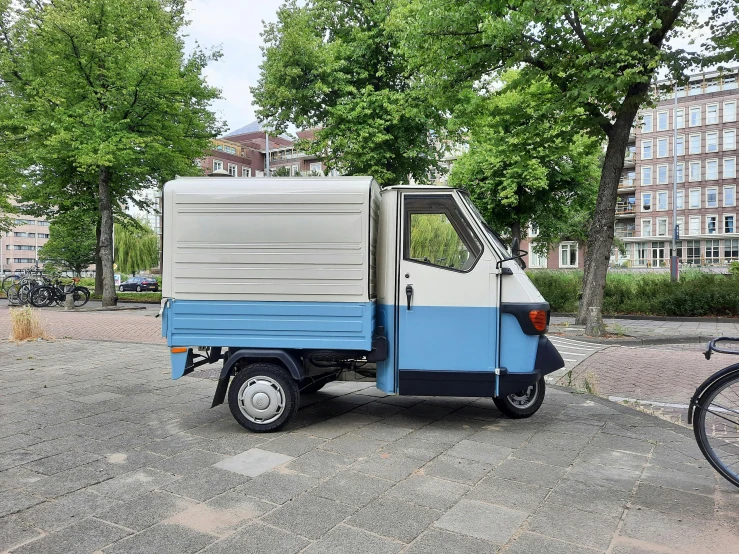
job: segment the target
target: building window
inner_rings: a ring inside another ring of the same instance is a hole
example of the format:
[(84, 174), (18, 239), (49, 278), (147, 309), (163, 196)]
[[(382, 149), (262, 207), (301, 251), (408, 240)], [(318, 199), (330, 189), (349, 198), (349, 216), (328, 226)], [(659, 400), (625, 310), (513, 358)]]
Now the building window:
[(723, 215), (724, 223), (723, 228), (725, 233), (735, 233), (735, 215)]
[(666, 218), (657, 218), (656, 222), (657, 224), (657, 236), (667, 236), (667, 227), (668, 219)]
[(728, 239), (724, 241), (724, 256), (727, 262), (728, 260), (736, 261), (739, 257), (739, 239)]
[(651, 263), (652, 267), (661, 267), (665, 265), (666, 258), (665, 257), (665, 242), (651, 242), (651, 252), (652, 256), (651, 259)]
[(228, 171), (229, 175), (234, 176), (234, 177), (237, 176), (237, 166), (238, 165), (229, 163), (228, 166)]
[(706, 135), (706, 152), (716, 152), (719, 150), (718, 145), (718, 132), (707, 132)]
[(560, 268), (569, 268), (578, 266), (578, 247), (576, 242), (560, 243)]
[(700, 217), (689, 217), (689, 224), (688, 235), (699, 235), (701, 228), (701, 222)]
[(732, 178), (736, 178), (736, 158), (723, 158), (723, 179)]
[(31, 264), (36, 262), (36, 258), (13, 258), (13, 263), (20, 263)]
[(729, 102), (724, 102), (723, 117), (723, 123), (732, 122), (736, 122), (736, 101), (731, 101)]
[(716, 92), (720, 90), (720, 83), (718, 78), (714, 78), (712, 79), (708, 79), (706, 82), (706, 93)]
[(723, 205), (726, 207), (735, 206), (736, 204), (735, 185), (728, 186), (723, 186)]
[(653, 130), (653, 117), (651, 113), (642, 114), (642, 132), (647, 133), (651, 133)]
[(314, 174), (321, 174), (322, 172), (321, 164), (320, 162), (318, 163), (311, 163), (310, 166), (310, 172)]
[(643, 186), (652, 185), (652, 166), (643, 166), (642, 168), (641, 183)]
[(692, 96), (701, 94), (702, 90), (702, 81), (694, 81), (689, 83), (689, 95)]
[(689, 154), (701, 154), (701, 134), (691, 134), (689, 138)]
[(687, 263), (692, 264), (700, 264), (701, 258), (700, 245), (700, 241), (696, 240), (687, 241), (686, 249), (687, 257)]
[(689, 194), (689, 209), (699, 209), (700, 207), (701, 189), (690, 189)]
[(46, 221), (37, 221), (39, 222), (30, 221), (29, 224), (34, 225), (32, 224), (36, 224), (39, 226), (50, 226), (50, 222)]
[(15, 232), (14, 231), (13, 236), (18, 237), (28, 237), (29, 235), (29, 233), (25, 232)]
[(701, 181), (701, 161), (690, 161), (690, 172), (689, 177), (690, 181)]
[(736, 147), (736, 130), (732, 129), (728, 129), (723, 131), (723, 150), (734, 150)]
[(690, 117), (689, 124), (692, 127), (701, 125), (701, 106), (694, 106), (690, 107), (689, 114)]
[(529, 262), (530, 260), (529, 266), (533, 268), (547, 268), (547, 255), (542, 255), (538, 253), (532, 248), (531, 248), (529, 256)]
[(706, 180), (718, 180), (718, 160), (706, 160)]
[(292, 176), (296, 176), (299, 175), (299, 165), (293, 165), (291, 169), (291, 174)]
[(657, 157), (668, 157), (668, 138), (661, 138), (657, 140)]
[(251, 177), (251, 168), (243, 167), (242, 168), (242, 177)]
[(680, 183), (684, 182), (685, 178), (684, 177), (684, 162), (681, 162), (677, 164), (677, 170), (676, 181)]
[(652, 159), (652, 140), (644, 140), (641, 144), (642, 149), (641, 156), (642, 160)]
[(736, 75), (731, 75), (733, 76), (728, 76), (723, 78), (723, 90), (727, 90), (736, 89), (737, 87), (737, 79)]
[(668, 193), (665, 191), (661, 191), (657, 193), (657, 210), (668, 210)]
[(684, 128), (685, 126), (685, 117), (684, 108), (680, 108), (676, 110), (675, 111), (675, 116), (676, 124), (677, 128)]
[(642, 193), (642, 210), (643, 212), (647, 212), (652, 210), (652, 193), (650, 192), (644, 192), (646, 193)]
[(647, 264), (648, 256), (648, 243), (634, 243), (634, 265), (640, 266), (644, 266)]
[(213, 171), (223, 170), (223, 162), (219, 160), (213, 160)]
[(710, 104), (706, 106), (706, 124), (708, 125), (713, 124), (717, 124), (719, 119), (718, 114), (718, 104)]
[(669, 124), (668, 119), (669, 111), (659, 111), (657, 114), (657, 131), (665, 131), (669, 129)]
[(678, 135), (676, 141), (676, 154), (679, 155), (684, 155), (685, 153), (685, 139), (684, 135)]
[(641, 236), (644, 237), (648, 237), (652, 236), (652, 223), (651, 219), (642, 219), (641, 222)]
[(707, 234), (717, 234), (718, 230), (717, 229), (717, 221), (718, 219), (716, 215), (710, 215), (706, 217), (706, 224)]
[(706, 208), (713, 208), (718, 207), (718, 188), (713, 187), (706, 189)]
[(676, 201), (677, 205), (677, 209), (684, 209), (684, 190), (677, 190)]
[(713, 240), (706, 240), (705, 242), (706, 264), (716, 264), (720, 263), (719, 257), (720, 245), (720, 241), (715, 239)]
[[(679, 217), (678, 219), (677, 217), (677, 230), (676, 228), (677, 234), (677, 238), (679, 238), (680, 234), (683, 232), (684, 228), (684, 219), (683, 217)], [(681, 253), (678, 257), (682, 257)]]
[(658, 184), (667, 184), (668, 180), (668, 165), (661, 165), (656, 167), (658, 171), (657, 176), (657, 180)]

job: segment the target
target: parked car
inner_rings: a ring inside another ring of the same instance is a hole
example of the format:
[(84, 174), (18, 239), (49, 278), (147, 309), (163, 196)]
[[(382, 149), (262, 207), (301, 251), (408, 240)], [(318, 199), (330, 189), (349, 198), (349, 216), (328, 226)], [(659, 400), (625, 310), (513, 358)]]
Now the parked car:
[(151, 277), (134, 276), (119, 285), (119, 291), (137, 291), (135, 292), (149, 291), (158, 292), (158, 283), (155, 278)]

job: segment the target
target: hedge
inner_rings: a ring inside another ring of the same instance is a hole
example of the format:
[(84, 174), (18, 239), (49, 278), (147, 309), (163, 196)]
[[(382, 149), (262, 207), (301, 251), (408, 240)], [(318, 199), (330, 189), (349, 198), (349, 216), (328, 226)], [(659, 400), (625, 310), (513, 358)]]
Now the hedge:
[[(143, 292), (139, 293), (135, 292), (122, 292), (116, 291), (116, 294), (120, 302), (157, 303), (157, 304), (161, 302), (162, 295), (161, 292)], [(94, 300), (101, 300), (103, 296), (92, 294), (91, 297)]]
[[(701, 272), (697, 270), (686, 270), (681, 272), (680, 282), (672, 283), (668, 273), (608, 273), (603, 305), (603, 314), (628, 314), (632, 315), (739, 317), (739, 276)], [(536, 270), (527, 272), (532, 281), (549, 303), (553, 312), (574, 313), (578, 308), (578, 300), (583, 278), (582, 272)]]

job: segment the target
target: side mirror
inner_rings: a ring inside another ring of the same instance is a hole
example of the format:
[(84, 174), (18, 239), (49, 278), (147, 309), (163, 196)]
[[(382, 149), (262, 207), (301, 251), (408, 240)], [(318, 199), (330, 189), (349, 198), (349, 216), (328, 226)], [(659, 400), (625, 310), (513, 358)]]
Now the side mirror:
[(522, 258), (528, 254), (528, 252), (520, 249), (520, 242), (518, 238), (514, 237), (511, 244), (511, 256), (501, 260), (496, 263), (496, 267), (500, 268), (504, 262), (512, 260), (516, 260), (516, 261), (522, 269), (525, 269), (526, 265)]

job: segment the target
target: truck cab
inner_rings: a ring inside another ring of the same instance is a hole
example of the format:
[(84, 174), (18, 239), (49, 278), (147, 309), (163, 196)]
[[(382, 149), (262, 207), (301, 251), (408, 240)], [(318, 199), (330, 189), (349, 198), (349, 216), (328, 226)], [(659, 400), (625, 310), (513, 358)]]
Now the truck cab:
[(499, 236), (489, 228), (464, 191), (446, 187), (405, 185), (380, 189), (370, 177), (345, 178), (177, 179), (164, 187), (163, 333), (172, 352), (173, 378), (177, 378), (205, 363), (224, 363), (212, 405), (228, 401), (233, 415), (245, 428), (259, 432), (281, 429), (298, 410), (301, 394), (310, 394), (349, 369), (375, 378), (378, 389), (390, 394), (425, 396), (480, 396), (493, 398), (501, 411), (512, 418), (529, 417), (538, 410), (545, 396), (544, 375), (565, 365), (546, 335), (550, 308)]

